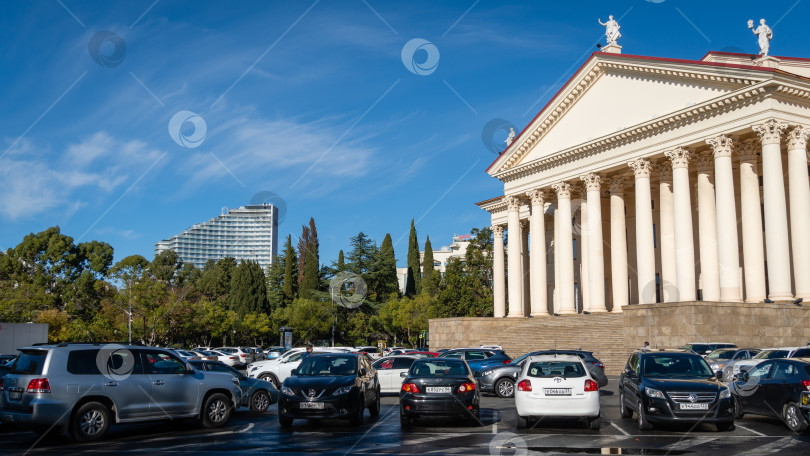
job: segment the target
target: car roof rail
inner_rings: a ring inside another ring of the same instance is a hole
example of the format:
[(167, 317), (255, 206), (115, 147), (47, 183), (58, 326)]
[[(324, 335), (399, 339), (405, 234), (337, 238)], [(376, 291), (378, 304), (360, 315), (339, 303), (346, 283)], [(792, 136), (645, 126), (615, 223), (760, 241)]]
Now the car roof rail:
[[(66, 347), (72, 345), (107, 345), (112, 344), (121, 345), (144, 346), (144, 344), (140, 342), (113, 342), (105, 341), (107, 342), (97, 341), (90, 341), (82, 342), (70, 341), (62, 342), (55, 345), (57, 347)], [(34, 345), (39, 345), (38, 343)]]

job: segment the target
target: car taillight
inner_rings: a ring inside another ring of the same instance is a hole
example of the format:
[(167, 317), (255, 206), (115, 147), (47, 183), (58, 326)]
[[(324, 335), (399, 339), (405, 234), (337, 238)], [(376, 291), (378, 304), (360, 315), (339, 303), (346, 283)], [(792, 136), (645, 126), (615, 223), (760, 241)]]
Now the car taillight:
[(476, 389), (476, 384), (467, 382), (460, 385), (457, 391), (459, 393), (463, 393), (473, 391)]
[(593, 364), (598, 367), (604, 370), (604, 366), (605, 367), (603, 363), (599, 362), (594, 362)]
[[(801, 382), (800, 382), (802, 386), (805, 390), (810, 391), (810, 380), (801, 380)], [(0, 390), (2, 390), (2, 384), (0, 384)], [(1, 379), (0, 379), (1, 382), (3, 380)]]
[(0, 391), (4, 391), (4, 386), (3, 377), (0, 377)]
[(510, 360), (504, 360), (502, 363), (505, 365), (510, 363), (512, 361)]
[(402, 387), (402, 391), (413, 393), (420, 393), (420, 391), (416, 384), (410, 383), (403, 383)]
[(241, 357), (245, 358), (246, 356), (246, 354), (240, 354)]
[(598, 391), (598, 384), (592, 380), (590, 379), (586, 379), (585, 382), (584, 391), (587, 392), (593, 392)]
[(234, 356), (230, 356), (229, 359), (234, 360), (238, 359)]
[(530, 380), (526, 379), (525, 379), (521, 381), (520, 381), (517, 386), (518, 387), (518, 391), (524, 391), (531, 392), (532, 390), (532, 385)]
[(38, 378), (36, 379), (32, 379), (29, 383), (27, 387), (27, 393), (51, 393), (49, 382), (47, 378)]

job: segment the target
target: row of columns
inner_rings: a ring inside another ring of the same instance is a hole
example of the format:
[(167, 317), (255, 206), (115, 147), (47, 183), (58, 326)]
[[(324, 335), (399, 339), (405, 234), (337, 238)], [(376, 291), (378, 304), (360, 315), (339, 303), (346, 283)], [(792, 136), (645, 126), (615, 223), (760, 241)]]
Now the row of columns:
[[(810, 237), (802, 234), (810, 225), (810, 185), (806, 147), (810, 129), (800, 125), (787, 131), (787, 147), (791, 240), (788, 235), (788, 219), (781, 155), (781, 138), (788, 128), (786, 123), (769, 120), (753, 127), (759, 138), (760, 149), (755, 138), (739, 143), (724, 134), (707, 140), (711, 153), (695, 154), (686, 148), (678, 147), (665, 152), (666, 161), (655, 166), (647, 159), (637, 159), (627, 163), (634, 173), (636, 265), (639, 304), (656, 302), (656, 277), (651, 186), (650, 177), (654, 168), (660, 176), (659, 191), (661, 251), (661, 288), (664, 302), (697, 300), (697, 290), (689, 168), (690, 159), (697, 164), (698, 241), (703, 301), (742, 301), (732, 153), (736, 151), (740, 159), (740, 214), (746, 302), (762, 302), (766, 297), (765, 267), (767, 255), (769, 298), (775, 301), (792, 299), (791, 272), (795, 280), (796, 297), (810, 298)], [(581, 217), (583, 231), (581, 292), (590, 312), (606, 312), (601, 194), (603, 184), (608, 183), (610, 191), (610, 243), (613, 311), (621, 311), (621, 307), (628, 304), (628, 267), (623, 176), (608, 180), (595, 172), (581, 176), (585, 197), (582, 202)], [(540, 188), (526, 193), (530, 203), (529, 227), (522, 227), (519, 211), (522, 197), (507, 195), (507, 231), (513, 241), (508, 243), (509, 271), (516, 271), (508, 275), (509, 316), (548, 315), (545, 236), (545, 204), (549, 195)], [(550, 186), (556, 197), (554, 208), (554, 230), (555, 286), (558, 302), (553, 313), (575, 314), (571, 182), (559, 182)], [(494, 316), (506, 316), (506, 305), (503, 271), (503, 226), (494, 226)], [(757, 158), (758, 148), (762, 156), (765, 239), (763, 243)], [(793, 269), (789, 265), (792, 247)]]

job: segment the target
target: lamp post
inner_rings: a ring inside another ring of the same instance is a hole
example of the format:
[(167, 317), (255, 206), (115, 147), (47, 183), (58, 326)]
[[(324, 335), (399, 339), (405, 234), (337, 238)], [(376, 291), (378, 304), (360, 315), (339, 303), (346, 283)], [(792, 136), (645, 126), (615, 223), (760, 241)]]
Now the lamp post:
[(132, 281), (130, 277), (128, 281), (129, 283), (129, 297), (128, 320), (128, 333), (129, 335), (128, 340), (129, 344), (132, 344), (132, 291), (131, 289), (132, 285)]

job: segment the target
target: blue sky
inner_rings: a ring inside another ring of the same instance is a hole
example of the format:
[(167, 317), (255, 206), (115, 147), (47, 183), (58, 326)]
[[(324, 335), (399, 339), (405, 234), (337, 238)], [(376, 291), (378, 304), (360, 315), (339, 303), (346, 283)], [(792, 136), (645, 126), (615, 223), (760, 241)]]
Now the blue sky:
[[(378, 0), (302, 1), (145, 1), (9, 0), (0, 4), (0, 249), (17, 245), (24, 235), (56, 225), (79, 241), (98, 239), (114, 246), (117, 260), (135, 253), (152, 259), (154, 243), (220, 213), (221, 208), (245, 205), (259, 192), (276, 193), (288, 206), (279, 234), (296, 236), (312, 216), (318, 225), (322, 262), (331, 263), (359, 230), (379, 241), (390, 231), (399, 263), (405, 259), (409, 221), (416, 218), (420, 244), (430, 235), (434, 248), (448, 244), (453, 234), (488, 225), (490, 217), (473, 203), (502, 194), (502, 185), (483, 172), (496, 156), (481, 135), (506, 121), (521, 130), (605, 38), (597, 21), (613, 14), (621, 23), (623, 53), (699, 60), (709, 49), (756, 53), (756, 38), (746, 27), (747, 20), (765, 17), (774, 30), (771, 55), (808, 57), (810, 1), (581, 1), (571, 2), (471, 0), (390, 2)], [(205, 138), (193, 144), (195, 128), (187, 122), (173, 136), (169, 132), (170, 119), (181, 110), (195, 113), (205, 122)], [(438, 65), (422, 70), (405, 67), (401, 50), (413, 38), (431, 42), (405, 61), (420, 64), (438, 51)], [(507, 131), (495, 128), (493, 143), (502, 143)]]

